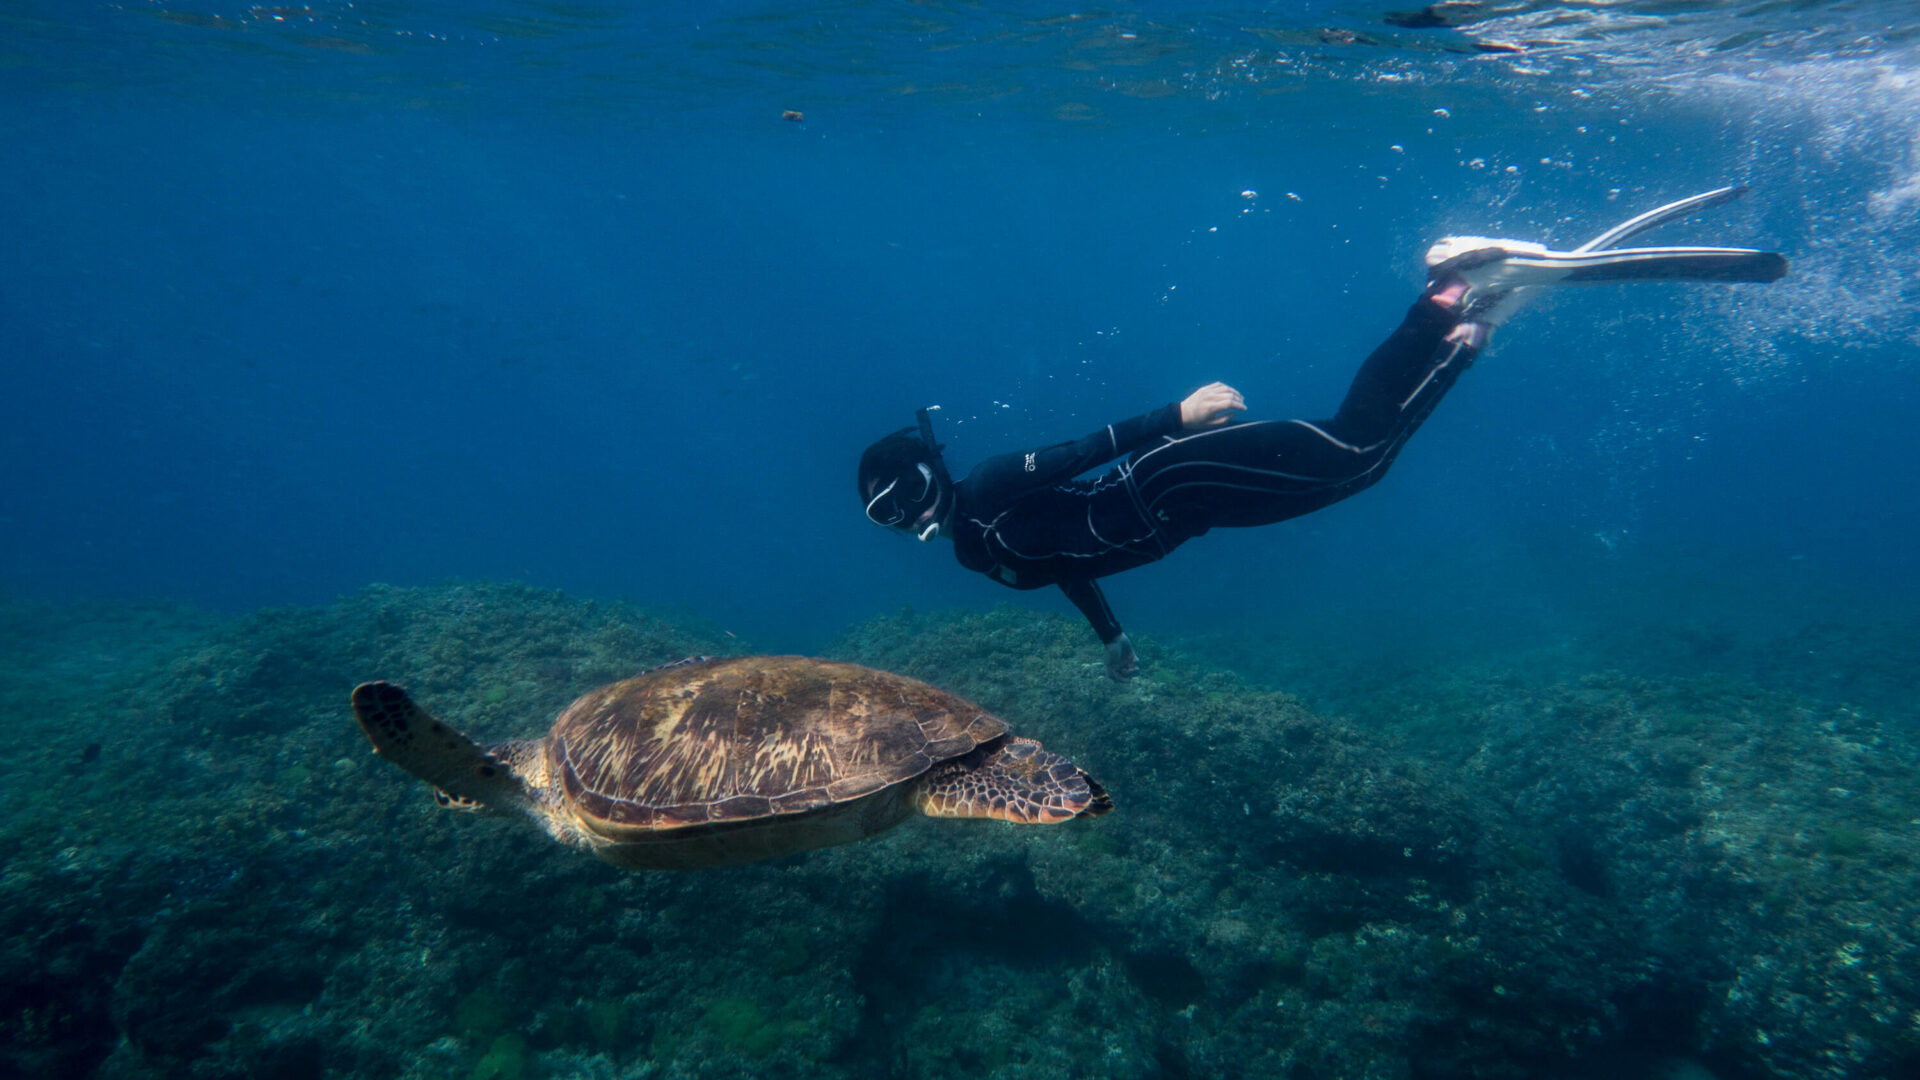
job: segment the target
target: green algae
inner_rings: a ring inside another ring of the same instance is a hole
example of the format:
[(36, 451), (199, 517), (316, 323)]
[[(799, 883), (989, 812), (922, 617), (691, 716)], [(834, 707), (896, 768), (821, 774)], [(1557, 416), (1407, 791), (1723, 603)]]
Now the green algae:
[[(833, 647), (836, 655), (915, 673), (960, 692), (1085, 766), (1115, 794), (1111, 817), (1047, 829), (916, 820), (876, 841), (711, 875), (625, 875), (498, 819), (438, 811), (419, 784), (371, 758), (343, 706), (347, 687), (366, 677), (396, 678), (485, 739), (529, 735), (584, 688), (715, 644), (640, 613), (513, 587), (372, 590), (324, 610), (267, 613), (194, 643), (116, 696), (74, 706), (68, 761), (99, 741), (98, 761), (11, 795), (24, 808), (0, 835), (0, 966), (23, 1006), (0, 1022), (6, 1054), (45, 1053), (81, 1028), (112, 1034), (106, 1075), (267, 1074), (290, 1059), (307, 1075), (430, 1077), (636, 1074), (782, 1077), (1068, 1075), (1100, 1061), (1102, 1075), (1405, 1075), (1408, 1065), (1489, 1078), (1513, 1060), (1568, 1062), (1623, 1036), (1610, 1017), (1660, 969), (1702, 1003), (1687, 1020), (1757, 1075), (1860, 1077), (1914, 1049), (1914, 1036), (1874, 1011), (1915, 1005), (1896, 929), (1909, 923), (1914, 841), (1901, 808), (1920, 806), (1906, 718), (1764, 690), (1739, 680), (1584, 673), (1548, 684), (1449, 672), (1388, 710), (1408, 724), (1385, 735), (1330, 718), (1149, 640), (1150, 672), (1133, 686), (1106, 681), (1078, 623), (1017, 611), (876, 619)], [(1572, 881), (1568, 851), (1610, 888), (1593, 892)], [(1775, 1033), (1771, 1045), (1734, 1041), (1754, 1029)]]
[(1107, 857), (1119, 854), (1122, 847), (1112, 831), (1091, 824), (1086, 828), (1075, 831), (1072, 841), (1079, 850), (1092, 857)]
[(583, 884), (574, 886), (568, 889), (564, 901), (566, 909), (588, 918), (593, 918), (605, 915), (610, 911), (613, 900), (605, 888)]
[(1863, 829), (1841, 826), (1828, 829), (1824, 837), (1822, 848), (1829, 854), (1846, 858), (1856, 858), (1869, 854), (1875, 847), (1868, 832)]
[(529, 1069), (529, 1056), (526, 1040), (518, 1034), (506, 1033), (495, 1038), (487, 1051), (468, 1074), (467, 1080), (525, 1080)]
[(462, 997), (455, 1007), (453, 1015), (454, 1029), (465, 1038), (482, 1043), (490, 1043), (501, 1035), (513, 1020), (510, 1004), (491, 986), (481, 985)]
[(587, 1007), (585, 1019), (587, 1029), (595, 1045), (604, 1050), (619, 1050), (629, 1044), (632, 1019), (630, 1011), (623, 1001), (594, 1001)]
[(797, 1021), (771, 1018), (754, 999), (736, 994), (721, 997), (708, 1004), (701, 1016), (702, 1025), (723, 1047), (756, 1058), (764, 1058), (772, 1053), (790, 1036), (803, 1033), (805, 1025)]
[(805, 930), (792, 926), (781, 926), (774, 931), (773, 939), (761, 954), (761, 961), (769, 973), (776, 975), (790, 975), (800, 973), (807, 968), (812, 955), (809, 946), (809, 936)]

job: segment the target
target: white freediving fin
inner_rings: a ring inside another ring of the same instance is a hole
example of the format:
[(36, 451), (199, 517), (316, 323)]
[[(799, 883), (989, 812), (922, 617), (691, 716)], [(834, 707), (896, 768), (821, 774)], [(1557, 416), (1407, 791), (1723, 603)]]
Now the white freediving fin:
[(1573, 250), (1578, 253), (1611, 248), (1634, 236), (1685, 215), (1718, 206), (1745, 196), (1749, 189), (1744, 185), (1731, 185), (1685, 198), (1645, 212), (1618, 224)]
[(1497, 327), (1522, 306), (1529, 290), (1543, 286), (1667, 280), (1725, 282), (1773, 282), (1788, 273), (1788, 261), (1778, 253), (1740, 248), (1696, 247), (1617, 248), (1612, 245), (1683, 216), (1739, 198), (1748, 190), (1743, 186), (1727, 186), (1667, 204), (1619, 223), (1570, 252), (1556, 251), (1532, 242), (1466, 236), (1445, 238), (1428, 250), (1427, 261), (1432, 279), (1456, 278), (1469, 286), (1461, 301), (1465, 320)]
[(1495, 242), (1487, 245), (1501, 253), (1484, 263), (1454, 267), (1452, 274), (1466, 281), (1472, 291), (1507, 291), (1518, 288), (1562, 284), (1591, 284), (1653, 280), (1684, 280), (1730, 282), (1772, 282), (1787, 273), (1787, 260), (1777, 253), (1752, 249), (1709, 247), (1667, 247), (1623, 248), (1584, 252), (1565, 252), (1510, 247)]

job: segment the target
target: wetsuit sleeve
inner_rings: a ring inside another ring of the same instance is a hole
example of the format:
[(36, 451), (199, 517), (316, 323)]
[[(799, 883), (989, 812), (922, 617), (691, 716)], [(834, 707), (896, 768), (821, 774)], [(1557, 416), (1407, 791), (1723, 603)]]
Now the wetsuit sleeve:
[(1081, 612), (1098, 635), (1103, 644), (1109, 644), (1122, 634), (1123, 630), (1108, 604), (1102, 590), (1093, 578), (1059, 582), (1059, 587), (1067, 597)]
[(1060, 443), (1035, 450), (999, 455), (983, 461), (971, 471), (965, 481), (976, 504), (983, 506), (1002, 506), (1029, 493), (1066, 481), (1095, 467), (1128, 454), (1155, 439), (1177, 434), (1180, 428), (1178, 401), (1137, 417), (1109, 425), (1078, 440)]

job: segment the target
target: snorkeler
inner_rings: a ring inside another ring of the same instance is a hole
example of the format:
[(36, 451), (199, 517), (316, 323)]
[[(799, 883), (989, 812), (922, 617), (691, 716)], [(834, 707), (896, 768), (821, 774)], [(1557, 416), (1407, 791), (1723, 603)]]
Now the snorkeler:
[[(1670, 204), (1625, 221), (1571, 252), (1552, 251), (1532, 242), (1454, 236), (1435, 243), (1425, 256), (1430, 283), (1396, 330), (1365, 359), (1336, 415), (1325, 420), (1235, 421), (1246, 406), (1238, 390), (1214, 382), (1175, 402), (1072, 441), (988, 458), (958, 482), (950, 478), (924, 408), (915, 427), (901, 429), (866, 448), (858, 467), (859, 492), (870, 521), (927, 539), (950, 538), (960, 564), (1015, 589), (1058, 586), (1087, 619), (1106, 647), (1106, 671), (1124, 681), (1139, 670), (1135, 651), (1099, 587), (1097, 579), (1155, 561), (1212, 528), (1267, 525), (1317, 510), (1372, 486), (1386, 473), (1402, 447), (1531, 289), (1546, 285), (1661, 280), (1770, 282), (1786, 274), (1787, 262), (1780, 254), (1746, 249), (1685, 247), (1622, 249), (1614, 245), (1649, 228), (1744, 195), (1745, 187), (1725, 187)], [(1090, 479), (1081, 474), (1122, 457), (1120, 464)]]

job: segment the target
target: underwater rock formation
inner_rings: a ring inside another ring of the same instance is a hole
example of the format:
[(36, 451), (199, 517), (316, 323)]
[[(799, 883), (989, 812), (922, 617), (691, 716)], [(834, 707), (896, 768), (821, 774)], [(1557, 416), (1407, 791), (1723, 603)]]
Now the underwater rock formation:
[[(1650, 1075), (1659, 1057), (1697, 1057), (1723, 1079), (1896, 1077), (1920, 1061), (1913, 926), (1920, 791), (1910, 719), (1725, 676), (1595, 674), (1553, 682), (1438, 675), (1416, 717), (1358, 727), (1144, 641), (1149, 673), (1129, 685), (1109, 683), (1075, 623), (1013, 611), (874, 619), (826, 651), (958, 691), (1083, 764), (1114, 792), (1117, 813), (1051, 830), (912, 822), (869, 843), (690, 876), (623, 873), (529, 835), (510, 820), (440, 811), (417, 784), (371, 760), (346, 708), (347, 690), (366, 677), (404, 680), (484, 740), (537, 733), (581, 690), (690, 654), (731, 652), (720, 634), (520, 586), (368, 589), (325, 608), (269, 611), (213, 629), (199, 616), (141, 624), (152, 648), (87, 682), (11, 680), (25, 751), (1, 765), (0, 1076), (585, 1077), (1150, 1077), (1413, 1078)], [(96, 611), (62, 624), (77, 642)]]

